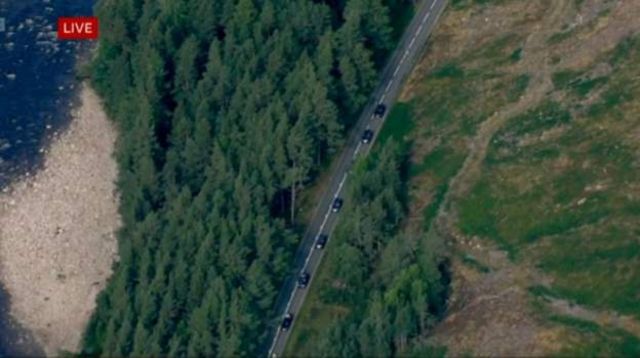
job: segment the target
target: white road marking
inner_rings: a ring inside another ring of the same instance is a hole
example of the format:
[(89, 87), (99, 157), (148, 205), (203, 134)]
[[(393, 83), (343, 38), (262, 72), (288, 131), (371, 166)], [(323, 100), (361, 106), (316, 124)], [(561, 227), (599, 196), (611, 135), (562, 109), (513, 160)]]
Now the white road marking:
[[(325, 215), (322, 223), (316, 235), (316, 237), (322, 233), (332, 209), (331, 204), (325, 214)], [(343, 177), (333, 198), (335, 200), (338, 196), (342, 189), (347, 177), (347, 173), (345, 173)], [(285, 312), (289, 312), (292, 302), (297, 292), (298, 291), (294, 288), (286, 306)], [(305, 260), (304, 264), (301, 271), (304, 272), (306, 269), (311, 257), (314, 252), (313, 245), (312, 245), (311, 249)], [(270, 355), (278, 340), (279, 336), (281, 332), (281, 327), (278, 327), (276, 334), (269, 352)], [(356, 154), (359, 149), (361, 145), (360, 141), (356, 149)], [(313, 243), (315, 246), (315, 240)]]
[(409, 48), (411, 48), (415, 42), (415, 36), (414, 36), (409, 44)]
[(437, 1), (433, 1), (430, 7), (430, 10), (433, 9)]
[[(331, 211), (331, 207), (329, 207), (329, 208), (318, 231), (318, 232), (316, 235), (316, 237), (322, 233), (327, 221)], [(305, 261), (305, 263), (303, 266), (303, 272), (305, 270), (308, 263), (313, 252), (313, 247), (310, 253)]]
[(420, 33), (422, 31), (423, 25), (422, 23), (421, 23), (417, 30), (417, 33)]
[(361, 144), (363, 143), (359, 142), (358, 143), (358, 144), (355, 150), (352, 158), (355, 158), (357, 155), (361, 147)]
[(430, 16), (430, 12), (428, 12), (421, 22), (421, 24), (424, 24), (426, 21)]
[(397, 66), (393, 74), (393, 77), (394, 79), (397, 74), (399, 70), (400, 66)]
[(345, 173), (340, 183), (337, 192), (336, 190), (335, 198), (337, 198), (342, 189), (343, 186), (347, 177), (347, 173)]
[(384, 94), (386, 95), (388, 92), (393, 82), (394, 81), (389, 81), (388, 85), (386, 86)]
[(401, 60), (400, 58), (400, 64), (399, 62), (398, 67), (400, 67), (400, 66), (404, 61), (405, 60), (407, 59), (407, 56), (409, 56), (409, 50), (406, 50), (402, 56)]
[[(316, 235), (316, 237), (322, 233), (332, 209), (331, 205), (330, 205), (325, 215), (322, 223)], [(345, 173), (340, 183), (339, 184), (338, 188), (333, 197), (332, 203), (338, 197), (341, 190), (345, 182), (347, 177), (347, 173)], [(313, 246), (307, 257), (303, 266), (302, 270), (303, 272), (306, 268), (314, 251), (313, 252)], [(293, 295), (292, 295), (287, 306), (287, 312), (291, 302), (294, 295), (295, 295), (295, 290)], [(359, 143), (356, 149), (356, 152), (360, 149), (361, 143)]]
[[(316, 235), (316, 237), (322, 233), (332, 209), (331, 204), (325, 214), (325, 215), (322, 223)], [(345, 182), (347, 177), (347, 173), (345, 173), (333, 198), (335, 200), (338, 196)], [(297, 292), (294, 288), (285, 308), (285, 312), (289, 312), (292, 302)], [(313, 245), (306, 258), (303, 266), (302, 271), (305, 271), (307, 266), (314, 252)], [(281, 331), (281, 327), (279, 327), (275, 337), (271, 349), (268, 351), (271, 352), (275, 346), (275, 345), (278, 340), (279, 335)], [(359, 144), (357, 148), (358, 150), (361, 144), (359, 142)]]
[[(396, 71), (405, 60), (409, 52), (409, 50), (406, 50), (398, 65), (398, 68), (396, 68)], [(395, 77), (395, 73), (394, 71), (394, 75)]]
[(279, 325), (275, 336), (271, 346), (268, 353), (268, 356), (271, 357), (274, 347), (275, 349), (275, 344), (277, 343), (281, 328)]

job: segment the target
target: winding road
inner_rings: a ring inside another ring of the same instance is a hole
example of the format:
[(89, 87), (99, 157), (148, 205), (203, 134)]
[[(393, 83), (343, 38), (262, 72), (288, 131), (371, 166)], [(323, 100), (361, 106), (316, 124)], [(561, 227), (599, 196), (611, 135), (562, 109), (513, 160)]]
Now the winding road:
[(331, 241), (331, 233), (335, 226), (340, 213), (332, 212), (331, 207), (334, 199), (340, 197), (354, 160), (359, 156), (367, 155), (376, 137), (368, 144), (361, 143), (361, 137), (364, 130), (371, 129), (377, 134), (382, 127), (387, 113), (381, 118), (374, 117), (375, 106), (380, 103), (385, 104), (388, 110), (392, 107), (404, 83), (424, 48), (428, 38), (448, 0), (422, 0), (390, 60), (382, 72), (381, 81), (370, 98), (345, 145), (331, 176), (330, 182), (318, 204), (296, 254), (291, 276), (286, 279), (276, 303), (276, 312), (281, 312), (281, 317), (290, 312), (294, 317), (291, 327), (287, 330), (281, 330), (281, 320), (277, 320), (277, 327), (272, 326), (274, 330), (273, 339), (268, 353), (269, 357), (282, 355), (291, 331), (295, 325), (296, 319), (306, 297), (309, 287), (302, 289), (297, 288), (296, 282), (300, 272), (308, 272), (311, 276), (311, 284), (325, 252), (314, 248), (315, 238), (322, 233), (329, 236), (328, 245)]

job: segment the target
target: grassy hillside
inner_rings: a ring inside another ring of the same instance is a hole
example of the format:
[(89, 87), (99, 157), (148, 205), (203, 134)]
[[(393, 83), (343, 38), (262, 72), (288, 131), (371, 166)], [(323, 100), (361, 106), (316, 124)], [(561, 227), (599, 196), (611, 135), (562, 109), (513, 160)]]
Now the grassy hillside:
[(390, 131), (401, 133), (411, 145), (409, 192), (408, 227), (422, 227), (448, 244), (453, 270), (453, 289), (445, 319), (424, 335), (429, 343), (447, 345), (449, 354), (498, 355), (537, 354), (637, 356), (640, 352), (640, 174), (640, 104), (640, 24), (629, 15), (640, 11), (640, 4), (620, 1), (458, 1), (453, 1), (439, 25), (427, 54), (412, 76), (396, 109), (412, 120)]

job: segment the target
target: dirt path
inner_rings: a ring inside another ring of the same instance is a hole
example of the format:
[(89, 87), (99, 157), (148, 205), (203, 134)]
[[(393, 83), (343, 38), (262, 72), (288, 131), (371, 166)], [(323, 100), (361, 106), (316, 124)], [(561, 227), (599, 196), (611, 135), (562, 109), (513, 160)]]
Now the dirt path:
[(110, 274), (117, 247), (114, 232), (120, 224), (115, 184), (117, 173), (116, 163), (111, 156), (115, 145), (116, 133), (102, 109), (99, 98), (86, 85), (81, 92), (81, 105), (67, 131), (52, 142), (45, 159), (44, 168), (34, 176), (20, 181), (7, 193), (0, 194), (0, 276), (11, 298), (11, 313), (23, 326), (31, 331), (48, 355), (57, 355), (60, 350), (75, 351), (90, 315), (94, 308), (96, 295), (103, 287)]
[(537, 26), (535, 31), (528, 36), (523, 47), (523, 60), (510, 70), (515, 73), (530, 73), (532, 77), (527, 91), (516, 103), (502, 108), (484, 121), (480, 126), (474, 138), (469, 145), (469, 155), (465, 160), (462, 167), (450, 183), (450, 188), (442, 205), (438, 220), (440, 225), (444, 225), (448, 230), (452, 229), (451, 219), (455, 217), (447, 213), (451, 200), (457, 200), (464, 196), (476, 180), (479, 175), (491, 138), (508, 120), (517, 114), (521, 113), (541, 102), (549, 91), (553, 89), (549, 61), (544, 50), (546, 40), (554, 31), (554, 25), (570, 11), (572, 5), (567, 1), (551, 1), (552, 7), (541, 26)]

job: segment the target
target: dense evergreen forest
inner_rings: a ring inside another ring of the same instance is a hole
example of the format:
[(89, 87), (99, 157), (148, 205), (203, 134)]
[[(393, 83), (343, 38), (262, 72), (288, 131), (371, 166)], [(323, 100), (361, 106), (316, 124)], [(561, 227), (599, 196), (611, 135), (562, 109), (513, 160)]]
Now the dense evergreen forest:
[(330, 251), (313, 287), (317, 292), (309, 295), (306, 309), (301, 313), (292, 344), (292, 352), (301, 356), (346, 357), (387, 357), (400, 356), (435, 357), (444, 355), (444, 348), (427, 345), (422, 339), (445, 312), (449, 277), (442, 250), (421, 230), (414, 232), (401, 228), (406, 221), (407, 183), (406, 148), (388, 140), (383, 147), (375, 149), (371, 156), (357, 163), (352, 172), (347, 188), (346, 203), (332, 239)]
[(117, 155), (123, 224), (119, 234), (119, 261), (105, 291), (100, 294), (96, 310), (85, 333), (82, 352), (91, 355), (118, 356), (257, 356), (272, 320), (275, 296), (292, 258), (299, 236), (295, 230), (296, 194), (315, 179), (320, 167), (340, 147), (343, 136), (376, 83), (381, 62), (392, 46), (389, 9), (400, 4), (379, 0), (333, 0), (325, 2), (308, 0), (101, 0), (96, 8), (103, 31), (97, 55), (90, 69), (93, 84), (104, 99), (108, 112), (120, 129)]

